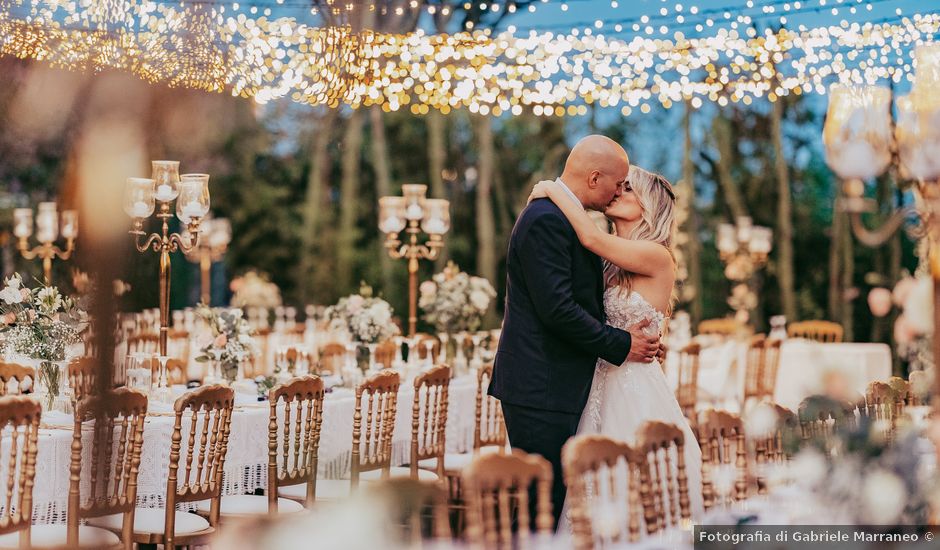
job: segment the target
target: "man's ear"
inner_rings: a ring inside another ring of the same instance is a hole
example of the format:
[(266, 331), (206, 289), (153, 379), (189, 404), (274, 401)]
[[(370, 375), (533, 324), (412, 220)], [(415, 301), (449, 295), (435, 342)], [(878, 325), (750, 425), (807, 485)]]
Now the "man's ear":
[(598, 187), (599, 183), (598, 181), (601, 173), (597, 170), (593, 170), (588, 179), (588, 184), (589, 188), (594, 189)]

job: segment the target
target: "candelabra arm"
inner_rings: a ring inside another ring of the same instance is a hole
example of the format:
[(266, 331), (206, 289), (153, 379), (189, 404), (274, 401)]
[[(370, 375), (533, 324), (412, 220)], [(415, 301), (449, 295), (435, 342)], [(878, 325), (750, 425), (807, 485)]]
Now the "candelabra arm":
[(173, 233), (168, 236), (168, 240), (171, 247), (175, 250), (177, 247), (184, 252), (189, 252), (197, 246), (199, 234), (198, 232), (191, 232), (189, 239), (185, 239), (180, 233)]
[[(162, 238), (161, 234), (152, 233), (148, 236), (144, 231), (136, 230), (132, 230), (129, 232), (135, 236), (135, 245), (138, 251), (142, 253), (152, 248), (155, 251), (159, 251)], [(142, 238), (146, 239), (143, 243), (141, 242)]]
[(861, 212), (849, 212), (852, 230), (856, 238), (864, 245), (871, 248), (881, 247), (901, 226), (904, 222), (906, 217), (911, 214), (912, 209), (908, 208), (904, 208), (893, 212), (889, 218), (878, 229), (870, 230), (864, 225)]
[(32, 260), (38, 257), (43, 248), (43, 244), (30, 249), (26, 240), (21, 238), (18, 242), (18, 248), (20, 252), (22, 257), (27, 260)]
[(55, 246), (52, 247), (53, 252), (57, 258), (62, 260), (66, 260), (70, 259), (71, 255), (74, 250), (74, 239), (66, 239), (66, 244), (64, 249), (60, 249), (59, 247)]

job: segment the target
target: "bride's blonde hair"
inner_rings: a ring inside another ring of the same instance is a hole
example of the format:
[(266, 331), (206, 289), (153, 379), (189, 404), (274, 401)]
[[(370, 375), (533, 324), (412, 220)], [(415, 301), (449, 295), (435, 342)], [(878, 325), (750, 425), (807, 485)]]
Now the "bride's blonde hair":
[[(676, 260), (673, 248), (673, 242), (676, 231), (675, 205), (676, 197), (671, 185), (663, 176), (649, 172), (636, 166), (631, 166), (629, 170), (628, 181), (642, 209), (641, 219), (631, 233), (622, 237), (632, 240), (646, 240), (660, 244), (668, 250), (675, 266)], [(604, 275), (607, 286), (618, 286), (627, 296), (632, 291), (633, 281), (633, 274), (605, 261)], [(676, 289), (673, 288), (670, 311), (676, 300)]]

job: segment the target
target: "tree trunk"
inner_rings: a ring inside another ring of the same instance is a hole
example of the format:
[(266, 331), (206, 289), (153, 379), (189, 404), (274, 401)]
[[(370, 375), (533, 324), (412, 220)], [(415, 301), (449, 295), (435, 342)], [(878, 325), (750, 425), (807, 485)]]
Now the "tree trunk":
[[(430, 193), (432, 197), (450, 199), (449, 194), (445, 188), (442, 174), (445, 168), (447, 139), (446, 130), (446, 121), (444, 115), (433, 108), (426, 116), (428, 136), (429, 181)], [(435, 265), (436, 271), (440, 271), (446, 263), (448, 256), (448, 248), (444, 247)]]
[[(492, 118), (485, 116), (475, 117), (477, 121), (478, 143), (479, 154), (478, 179), (476, 191), (476, 225), (477, 247), (477, 271), (478, 275), (485, 278), (495, 285), (497, 276), (496, 253), (495, 248), (496, 244), (495, 225), (492, 196), (492, 188), (495, 171), (495, 150), (492, 123)], [(494, 318), (492, 306), (487, 314), (487, 321), (493, 322)]]
[(342, 173), (340, 193), (340, 215), (337, 240), (337, 261), (338, 289), (342, 295), (357, 288), (358, 283), (354, 275), (356, 244), (358, 236), (357, 225), (360, 202), (359, 191), (360, 184), (361, 154), (364, 118), (361, 109), (351, 111), (346, 123), (342, 146)]
[(301, 235), (301, 246), (297, 277), (300, 299), (303, 304), (307, 304), (323, 296), (317, 296), (313, 276), (317, 257), (328, 252), (317, 246), (320, 229), (329, 213), (325, 204), (325, 191), (330, 162), (328, 148), (332, 136), (331, 129), (337, 113), (336, 109), (327, 109), (316, 123), (318, 127), (313, 136), (310, 153), (310, 167), (306, 184), (305, 200), (301, 210), (303, 229)]
[[(369, 108), (372, 148), (373, 164), (376, 180), (376, 197), (388, 196), (392, 194), (392, 180), (388, 146), (382, 110), (380, 106), (376, 105)], [(392, 265), (391, 260), (383, 245), (382, 234), (377, 240), (377, 251), (381, 273), (382, 290), (385, 295), (391, 297), (396, 288), (392, 279)]]
[(716, 139), (719, 155), (717, 164), (718, 172), (718, 182), (732, 217), (732, 222), (740, 217), (749, 215), (746, 204), (738, 186), (735, 182), (731, 172), (734, 160), (731, 123), (720, 113), (713, 118), (713, 131)]
[(838, 321), (841, 317), (842, 294), (841, 289), (840, 268), (842, 264), (843, 233), (846, 229), (845, 224), (845, 215), (837, 210), (836, 206), (841, 196), (841, 191), (837, 186), (835, 202), (832, 213), (832, 221), (830, 238), (829, 265), (828, 314), (829, 320)]
[(697, 237), (699, 229), (698, 224), (698, 217), (695, 207), (695, 184), (694, 179), (695, 169), (692, 157), (691, 116), (692, 107), (687, 101), (685, 115), (683, 119), (684, 135), (684, 147), (682, 168), (684, 188), (682, 192), (688, 207), (688, 214), (686, 231), (689, 237), (687, 242), (686, 253), (688, 276), (687, 283), (693, 288), (693, 294), (689, 305), (691, 321), (694, 330), (702, 319), (702, 292), (703, 292), (699, 241)]
[(771, 126), (774, 153), (778, 195), (777, 202), (777, 278), (781, 295), (781, 300), (784, 314), (788, 320), (795, 320), (797, 316), (794, 275), (793, 231), (790, 181), (788, 168), (783, 147), (783, 132), (782, 128), (783, 106), (783, 99), (779, 98), (772, 103)]
[(841, 321), (844, 331), (844, 340), (851, 343), (854, 339), (854, 291), (854, 247), (853, 236), (848, 221), (847, 214), (842, 214), (843, 220), (843, 248), (842, 252), (843, 258), (843, 265), (841, 281), (842, 295), (841, 313), (842, 313)]

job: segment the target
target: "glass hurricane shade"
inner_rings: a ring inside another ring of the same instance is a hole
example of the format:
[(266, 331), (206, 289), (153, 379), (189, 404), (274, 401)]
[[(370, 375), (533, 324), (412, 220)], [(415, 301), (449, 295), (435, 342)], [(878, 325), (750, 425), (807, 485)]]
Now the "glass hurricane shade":
[(765, 256), (770, 253), (772, 246), (772, 239), (773, 233), (770, 228), (759, 226), (754, 226), (752, 229), (752, 233), (751, 238), (748, 242), (748, 249), (751, 253)]
[(209, 227), (203, 226), (203, 232), (207, 239), (208, 246), (215, 248), (224, 248), (230, 243), (232, 234), (231, 225), (228, 219), (224, 218), (214, 218), (206, 221), (209, 223)]
[(123, 207), (128, 216), (138, 219), (146, 218), (152, 215), (155, 209), (155, 182), (153, 179), (132, 177), (127, 179), (125, 190), (124, 203)]
[(916, 67), (912, 90), (912, 94), (917, 95), (933, 103), (935, 107), (940, 103), (940, 97), (937, 97), (937, 91), (940, 87), (940, 43), (936, 42), (919, 46), (915, 49), (914, 58)]
[(61, 237), (68, 239), (75, 239), (78, 234), (78, 212), (75, 210), (64, 210), (61, 215)]
[(180, 182), (179, 167), (179, 161), (158, 160), (152, 162), (152, 178), (155, 183), (155, 197), (157, 201), (164, 202), (169, 202), (177, 198), (180, 192), (179, 186)]
[(425, 199), (425, 214), (421, 225), (423, 230), (430, 235), (444, 235), (449, 231), (450, 225), (449, 200), (441, 199)]
[(722, 223), (718, 225), (717, 240), (716, 246), (721, 253), (732, 253), (736, 251), (738, 247), (736, 229), (734, 225), (727, 223)]
[(827, 163), (833, 171), (843, 179), (868, 179), (882, 173), (891, 162), (891, 145), (892, 135), (890, 107), (891, 93), (888, 88), (875, 86), (856, 86), (834, 85), (830, 90), (830, 100), (823, 135)]
[(382, 232), (386, 234), (397, 234), (405, 228), (407, 221), (405, 217), (406, 201), (405, 197), (389, 196), (379, 198), (379, 227)]
[(43, 202), (39, 203), (35, 221), (36, 223), (36, 237), (39, 242), (46, 243), (52, 242), (56, 240), (58, 236), (58, 214), (55, 202)]
[(920, 181), (931, 181), (940, 178), (940, 118), (940, 106), (931, 106), (929, 101), (921, 101), (913, 94), (899, 97), (897, 101), (898, 116), (895, 131), (899, 157), (903, 175)]
[(402, 186), (402, 192), (405, 203), (405, 215), (406, 219), (416, 221), (421, 220), (424, 216), (427, 186), (422, 184), (406, 184)]
[(31, 208), (16, 208), (13, 213), (14, 221), (14, 235), (18, 238), (27, 238), (31, 236), (33, 229), (33, 212)]
[(199, 220), (209, 212), (210, 200), (208, 186), (209, 174), (184, 174), (180, 179), (178, 199), (176, 203), (176, 214), (182, 223), (189, 224)]

